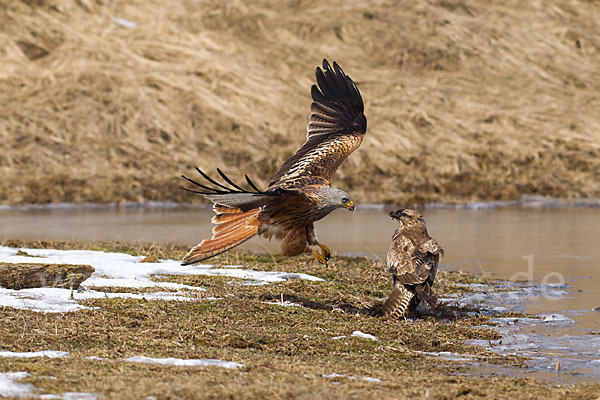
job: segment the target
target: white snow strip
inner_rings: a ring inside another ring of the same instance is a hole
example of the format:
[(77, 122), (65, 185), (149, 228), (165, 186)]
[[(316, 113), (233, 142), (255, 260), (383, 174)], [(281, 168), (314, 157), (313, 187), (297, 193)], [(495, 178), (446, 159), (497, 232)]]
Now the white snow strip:
[(330, 378), (345, 377), (345, 375), (334, 373), (330, 374), (326, 374), (321, 376), (325, 378)]
[(242, 367), (243, 365), (235, 362), (218, 360), (219, 359), (188, 359), (166, 358), (152, 358), (144, 356), (136, 356), (128, 358), (122, 360), (124, 361), (163, 365), (172, 366), (218, 366), (230, 369)]
[(100, 398), (100, 396), (96, 394), (91, 393), (75, 392), (68, 392), (61, 395), (50, 394), (46, 394), (37, 396), (37, 398), (48, 400), (52, 399), (52, 400), (56, 399), (63, 400), (95, 400)]
[(48, 351), (26, 352), (18, 352), (4, 351), (0, 351), (0, 357), (11, 358), (33, 358), (38, 357), (57, 358), (61, 358), (66, 357), (70, 354), (68, 352), (60, 351)]
[[(374, 382), (383, 382), (380, 379), (371, 377), (361, 377), (357, 378), (357, 379), (365, 381)], [(355, 377), (350, 376), (349, 378), (351, 379)]]
[(124, 27), (132, 29), (137, 27), (137, 24), (134, 22), (124, 18), (114, 17), (115, 16), (111, 17), (111, 21), (116, 24)]
[(19, 263), (53, 263), (90, 265), (95, 268), (94, 274), (84, 282), (82, 286), (115, 286), (141, 288), (146, 287), (168, 287), (174, 289), (181, 289), (204, 290), (194, 286), (163, 282), (155, 282), (149, 278), (153, 276), (168, 275), (196, 275), (225, 276), (269, 283), (286, 281), (292, 279), (302, 279), (314, 281), (325, 281), (322, 279), (311, 275), (299, 273), (290, 273), (275, 271), (257, 271), (244, 269), (239, 266), (231, 266), (227, 268), (215, 268), (211, 265), (194, 265), (182, 266), (180, 261), (174, 260), (163, 260), (157, 263), (140, 263), (144, 256), (133, 256), (127, 254), (85, 250), (26, 249), (19, 249), (34, 256), (40, 256), (44, 258), (21, 256), (16, 256), (18, 249), (0, 246), (0, 262)]
[(443, 351), (441, 352), (435, 352), (415, 351), (418, 353), (445, 360), (449, 361), (462, 362), (471, 361), (475, 361), (478, 359), (474, 356), (469, 354), (463, 354), (452, 352)]
[(292, 307), (296, 306), (301, 307), (302, 305), (300, 304), (287, 301), (282, 302), (280, 301), (275, 301), (271, 302), (265, 302), (263, 303), (269, 304), (282, 306), (287, 307)]
[(161, 292), (134, 294), (135, 293), (107, 293), (98, 291), (88, 290), (73, 292), (73, 299), (71, 299), (71, 290), (59, 288), (40, 288), (16, 290), (0, 288), (0, 306), (9, 306), (18, 309), (24, 309), (41, 312), (55, 313), (62, 312), (71, 312), (90, 308), (77, 303), (78, 300), (106, 298), (122, 298), (133, 299), (191, 301), (195, 299), (194, 298), (171, 292)]
[(35, 388), (30, 384), (26, 384), (15, 382), (18, 380), (23, 379), (29, 376), (29, 374), (25, 372), (11, 372), (7, 373), (0, 373), (0, 397), (27, 397), (33, 392)]
[(31, 375), (25, 372), (24, 372), (12, 372), (8, 373), (0, 373), (0, 398), (15, 397), (25, 397), (30, 398), (32, 397), (47, 400), (51, 399), (72, 400), (96, 400), (100, 398), (99, 395), (91, 393), (68, 392), (60, 395), (52, 394), (47, 394), (35, 395), (34, 392), (38, 389), (33, 386), (34, 385), (15, 382)]
[(337, 336), (330, 338), (333, 340), (339, 340), (347, 337), (345, 336), (341, 335), (343, 336)]
[(352, 380), (358, 380), (372, 382), (382, 382), (380, 379), (371, 377), (360, 377), (341, 375), (343, 374), (331, 373), (333, 374), (328, 374), (322, 375), (322, 377), (327, 378), (346, 378)]
[(68, 392), (63, 394), (62, 393), (61, 399), (66, 400), (95, 400), (100, 398), (100, 395), (92, 393), (74, 392)]
[[(204, 292), (202, 288), (170, 282), (154, 282), (151, 277), (169, 275), (194, 275), (227, 276), (260, 284), (285, 281), (291, 279), (302, 279), (314, 281), (323, 281), (323, 279), (306, 274), (271, 271), (258, 271), (243, 269), (240, 265), (227, 268), (214, 268), (210, 265), (200, 265), (182, 266), (179, 260), (162, 260), (156, 263), (140, 263), (144, 256), (134, 256), (126, 254), (84, 250), (31, 249), (22, 249), (0, 246), (0, 262), (21, 263), (83, 264), (92, 266), (95, 270), (91, 277), (82, 283), (82, 287), (124, 287), (131, 288), (162, 287), (172, 289), (184, 289)], [(47, 288), (15, 290), (0, 288), (0, 305), (45, 312), (64, 312), (81, 310), (87, 307), (78, 304), (77, 300), (113, 297), (159, 300), (193, 300), (188, 297), (170, 293), (145, 293), (141, 294), (121, 293), (106, 293), (95, 291), (76, 292), (72, 300), (70, 289)], [(18, 250), (23, 251), (29, 255), (17, 255)]]
[(367, 334), (360, 331), (354, 331), (351, 336), (359, 337), (376, 341), (378, 340), (376, 337), (370, 334)]
[(104, 360), (108, 360), (107, 358), (103, 358), (98, 356), (85, 356), (87, 357), (83, 357), (90, 360), (98, 360), (102, 361)]
[[(116, 286), (133, 288), (156, 287), (168, 287), (174, 289), (204, 290), (197, 287), (171, 283), (155, 282), (150, 278), (155, 275), (178, 274), (192, 274), (192, 268), (180, 265), (178, 261), (170, 261), (163, 263), (140, 263), (144, 256), (134, 256), (122, 253), (111, 253), (98, 251), (80, 250), (32, 249), (20, 249), (0, 246), (0, 262), (19, 263), (42, 263), (65, 264), (76, 264), (91, 265), (96, 270), (81, 286), (91, 286), (112, 287)], [(30, 255), (39, 257), (17, 256), (17, 250), (21, 250)]]

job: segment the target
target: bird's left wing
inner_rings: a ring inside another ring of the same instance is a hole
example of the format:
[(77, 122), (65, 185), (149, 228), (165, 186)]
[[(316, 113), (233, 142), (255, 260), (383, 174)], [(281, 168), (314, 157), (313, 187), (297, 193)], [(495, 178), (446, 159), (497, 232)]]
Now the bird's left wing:
[(407, 285), (416, 285), (424, 283), (430, 275), (430, 266), (426, 263), (424, 263), (422, 258), (416, 256), (418, 249), (409, 237), (401, 234), (394, 236), (392, 247), (388, 253), (388, 264), (390, 268), (390, 272), (397, 278), (400, 283)]
[(294, 188), (309, 185), (329, 185), (338, 167), (362, 142), (367, 126), (364, 114), (364, 105), (360, 93), (351, 78), (344, 73), (337, 63), (333, 62), (333, 67), (323, 59), (323, 67), (315, 69), (318, 86), (313, 85), (311, 90), (312, 100), (310, 121), (307, 130), (307, 140), (299, 150), (282, 165), (268, 187)]
[(224, 183), (219, 182), (209, 176), (201, 170), (196, 168), (198, 172), (204, 179), (207, 183), (202, 183), (182, 175), (183, 179), (200, 188), (200, 190), (181, 187), (186, 191), (202, 195), (211, 201), (215, 204), (232, 208), (237, 208), (244, 212), (260, 207), (270, 205), (283, 203), (291, 197), (300, 197), (305, 198), (304, 194), (292, 189), (276, 188), (264, 191), (259, 190), (249, 177), (245, 176), (247, 183), (252, 189), (245, 189), (235, 183), (229, 178), (217, 167), (218, 173), (224, 181)]

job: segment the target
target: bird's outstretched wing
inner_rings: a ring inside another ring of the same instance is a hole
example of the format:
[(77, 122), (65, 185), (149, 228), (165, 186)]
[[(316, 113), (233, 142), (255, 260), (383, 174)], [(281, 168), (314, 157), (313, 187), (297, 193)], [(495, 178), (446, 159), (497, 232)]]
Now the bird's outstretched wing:
[(309, 185), (329, 185), (337, 169), (350, 153), (360, 146), (366, 131), (367, 123), (364, 114), (364, 105), (359, 91), (351, 78), (344, 73), (337, 63), (333, 62), (333, 67), (323, 59), (323, 68), (316, 68), (316, 76), (318, 87), (314, 84), (311, 90), (312, 100), (310, 120), (307, 130), (307, 140), (299, 150), (282, 165), (270, 184), (268, 188), (296, 188)]

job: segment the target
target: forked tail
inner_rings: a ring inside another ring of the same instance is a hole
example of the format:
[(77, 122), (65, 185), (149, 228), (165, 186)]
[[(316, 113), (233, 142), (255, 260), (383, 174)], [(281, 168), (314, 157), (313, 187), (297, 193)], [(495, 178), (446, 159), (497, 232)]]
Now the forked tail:
[(213, 217), (212, 222), (216, 225), (212, 231), (213, 234), (210, 240), (204, 240), (190, 250), (185, 256), (182, 265), (187, 265), (199, 262), (215, 256), (224, 252), (244, 242), (257, 234), (259, 229), (260, 223), (258, 217), (261, 208), (257, 208), (244, 212), (239, 209), (215, 204), (213, 208), (217, 214)]

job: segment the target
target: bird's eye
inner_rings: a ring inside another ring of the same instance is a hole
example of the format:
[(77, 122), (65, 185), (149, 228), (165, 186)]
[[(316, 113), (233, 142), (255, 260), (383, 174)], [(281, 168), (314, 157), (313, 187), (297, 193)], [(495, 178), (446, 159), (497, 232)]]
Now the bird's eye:
[(347, 198), (343, 198), (342, 201), (343, 204), (347, 204), (349, 201), (349, 199)]

